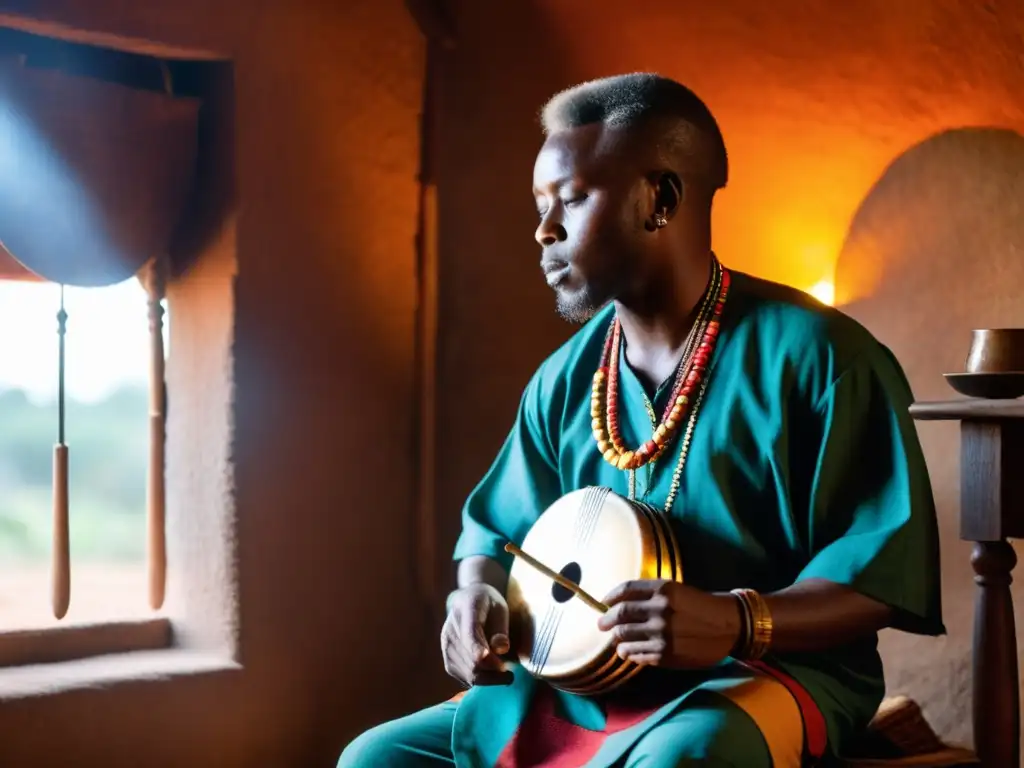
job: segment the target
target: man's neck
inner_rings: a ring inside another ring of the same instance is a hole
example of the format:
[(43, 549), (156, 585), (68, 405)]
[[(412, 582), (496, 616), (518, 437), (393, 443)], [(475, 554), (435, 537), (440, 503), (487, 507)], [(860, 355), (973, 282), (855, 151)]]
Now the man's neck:
[(671, 279), (658, 281), (646, 295), (636, 300), (616, 302), (616, 309), (625, 341), (626, 360), (634, 371), (648, 384), (656, 388), (675, 373), (688, 336), (695, 322), (711, 273), (710, 258), (681, 261)]

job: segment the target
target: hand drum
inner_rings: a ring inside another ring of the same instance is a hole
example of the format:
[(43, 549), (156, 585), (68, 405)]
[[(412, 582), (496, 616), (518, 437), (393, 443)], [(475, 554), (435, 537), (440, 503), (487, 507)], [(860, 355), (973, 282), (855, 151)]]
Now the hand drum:
[[(542, 513), (521, 544), (522, 551), (598, 599), (623, 582), (642, 579), (665, 579), (683, 582), (678, 545), (668, 522), (656, 508), (621, 497), (607, 488), (591, 487), (565, 494)], [(562, 690), (585, 695), (605, 694), (631, 679), (642, 667), (617, 657), (611, 633), (598, 630), (599, 612), (569, 589), (557, 583), (521, 557), (511, 567), (507, 598), (518, 638), (520, 662), (531, 674)]]

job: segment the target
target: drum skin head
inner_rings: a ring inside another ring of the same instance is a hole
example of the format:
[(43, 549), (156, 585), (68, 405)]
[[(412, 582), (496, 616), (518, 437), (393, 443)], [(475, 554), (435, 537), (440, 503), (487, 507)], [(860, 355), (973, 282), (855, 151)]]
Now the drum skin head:
[[(592, 487), (570, 492), (556, 501), (540, 516), (520, 545), (522, 550), (556, 572), (579, 584), (582, 589), (599, 600), (622, 582), (640, 579), (681, 579), (675, 540), (665, 519), (655, 509), (632, 502), (606, 488)], [(612, 636), (596, 626), (601, 613), (517, 557), (510, 571), (508, 600), (513, 619), (521, 664), (532, 674), (559, 688), (583, 694), (603, 694), (632, 677), (640, 668), (617, 657)]]

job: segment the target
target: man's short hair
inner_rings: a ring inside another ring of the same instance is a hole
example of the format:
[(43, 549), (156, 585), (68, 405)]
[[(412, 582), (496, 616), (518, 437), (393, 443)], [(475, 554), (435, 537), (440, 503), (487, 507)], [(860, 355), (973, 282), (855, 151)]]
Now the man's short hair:
[(684, 175), (700, 176), (714, 191), (725, 186), (728, 178), (728, 161), (724, 140), (716, 120), (702, 100), (690, 89), (675, 81), (652, 73), (633, 73), (589, 81), (562, 91), (551, 98), (541, 110), (541, 122), (546, 135), (569, 129), (597, 123), (612, 127), (633, 127), (649, 120), (663, 120), (667, 128), (659, 139), (661, 153), (666, 160), (678, 166), (672, 169)]

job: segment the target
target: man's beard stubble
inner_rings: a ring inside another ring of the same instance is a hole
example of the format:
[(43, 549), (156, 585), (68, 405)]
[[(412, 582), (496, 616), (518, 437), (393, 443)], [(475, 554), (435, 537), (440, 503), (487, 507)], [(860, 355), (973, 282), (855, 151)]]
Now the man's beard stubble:
[[(582, 325), (590, 320), (609, 303), (616, 299), (635, 279), (634, 266), (639, 260), (632, 255), (628, 241), (615, 240), (615, 245), (599, 254), (600, 258), (591, 259), (591, 263), (601, 263), (603, 268), (584, 270), (587, 277), (583, 285), (577, 290), (570, 293), (556, 289), (556, 310), (560, 317), (572, 324)], [(635, 225), (639, 232), (642, 228), (642, 221)]]
[(563, 320), (576, 325), (583, 325), (595, 316), (598, 311), (606, 305), (612, 298), (599, 300), (596, 294), (588, 286), (571, 295), (567, 295), (561, 292), (556, 292), (556, 311)]
[(591, 274), (589, 279), (576, 291), (569, 293), (556, 289), (556, 312), (566, 321), (575, 324), (582, 325), (591, 319), (609, 303), (619, 297), (623, 290), (630, 282), (630, 259), (622, 258), (610, 263), (610, 268)]

